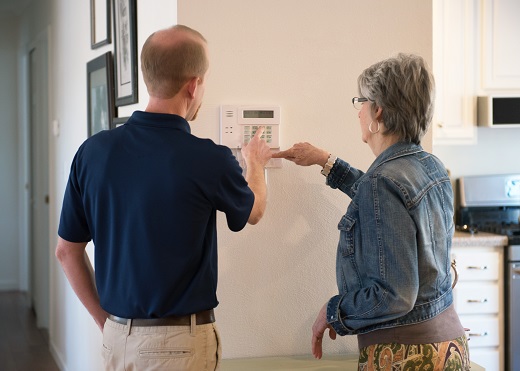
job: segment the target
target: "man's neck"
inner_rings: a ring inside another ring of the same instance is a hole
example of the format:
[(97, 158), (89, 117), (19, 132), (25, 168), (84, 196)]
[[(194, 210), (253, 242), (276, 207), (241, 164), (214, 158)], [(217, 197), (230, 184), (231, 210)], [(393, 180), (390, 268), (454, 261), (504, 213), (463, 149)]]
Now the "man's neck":
[(186, 105), (174, 98), (168, 99), (163, 99), (151, 97), (145, 110), (146, 112), (157, 113), (174, 114), (182, 117), (186, 117), (187, 109)]

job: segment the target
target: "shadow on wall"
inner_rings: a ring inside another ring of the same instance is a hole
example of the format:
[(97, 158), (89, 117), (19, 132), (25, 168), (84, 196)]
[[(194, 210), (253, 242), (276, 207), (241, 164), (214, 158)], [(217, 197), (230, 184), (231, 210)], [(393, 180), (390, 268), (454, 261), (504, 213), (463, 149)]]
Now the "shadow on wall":
[[(221, 330), (224, 346), (224, 358), (249, 357), (286, 354), (307, 355), (311, 352), (310, 342), (312, 325), (320, 309), (329, 298), (337, 293), (335, 270), (336, 248), (339, 234), (337, 225), (351, 200), (346, 195), (325, 185), (325, 179), (319, 172), (319, 167), (303, 168), (288, 162), (284, 161), (283, 174), (277, 169), (268, 170), (268, 208), (263, 220), (256, 226), (248, 226), (238, 234), (227, 231), (224, 214), (220, 215), (219, 244), (219, 292), (218, 323)], [(354, 336), (325, 343), (325, 352), (331, 354), (357, 352), (357, 343)], [(243, 329), (238, 337), (235, 332), (233, 339), (225, 335), (232, 332), (231, 326)], [(290, 208), (276, 208), (276, 200), (283, 200)], [(247, 246), (240, 245), (240, 241), (249, 241)], [(288, 337), (279, 333), (291, 334), (289, 343)], [(250, 334), (255, 334), (253, 342)]]

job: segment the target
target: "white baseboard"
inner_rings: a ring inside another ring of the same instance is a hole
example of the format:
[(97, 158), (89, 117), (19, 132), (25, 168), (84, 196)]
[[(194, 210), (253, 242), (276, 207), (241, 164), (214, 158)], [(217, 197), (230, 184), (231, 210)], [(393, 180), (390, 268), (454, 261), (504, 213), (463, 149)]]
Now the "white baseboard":
[(52, 341), (50, 339), (50, 347), (49, 345), (50, 352), (54, 359), (58, 367), (61, 371), (68, 371), (66, 367), (62, 357), (60, 355), (56, 347)]
[(0, 291), (15, 291), (20, 290), (19, 284), (17, 281), (13, 280), (0, 280)]

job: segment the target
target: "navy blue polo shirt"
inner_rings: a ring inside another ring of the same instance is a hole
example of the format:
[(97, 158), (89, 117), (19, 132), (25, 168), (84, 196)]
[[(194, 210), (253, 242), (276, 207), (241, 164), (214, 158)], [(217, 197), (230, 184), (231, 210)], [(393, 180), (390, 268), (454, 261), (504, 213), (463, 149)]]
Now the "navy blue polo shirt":
[(75, 155), (65, 193), (58, 234), (69, 242), (95, 242), (95, 277), (101, 305), (108, 313), (125, 318), (154, 318), (172, 315), (185, 315), (217, 307), (217, 247), (216, 210), (225, 213), (228, 226), (232, 231), (240, 231), (247, 223), (254, 201), (254, 196), (243, 176), (241, 168), (229, 148), (218, 145), (208, 139), (201, 139), (191, 135), (188, 122), (180, 116), (136, 111), (126, 124), (115, 129), (101, 132), (85, 140)]

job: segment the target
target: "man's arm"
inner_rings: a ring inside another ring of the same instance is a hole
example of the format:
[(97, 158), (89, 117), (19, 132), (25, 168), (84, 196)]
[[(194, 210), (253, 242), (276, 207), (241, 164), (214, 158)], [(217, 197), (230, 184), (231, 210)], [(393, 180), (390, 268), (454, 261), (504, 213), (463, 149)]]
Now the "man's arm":
[(108, 314), (101, 308), (95, 284), (94, 272), (89, 259), (85, 251), (87, 243), (76, 243), (70, 242), (58, 237), (58, 241), (56, 249), (56, 256), (60, 263), (75, 293), (91, 315), (102, 332)]
[(264, 167), (256, 164), (252, 165), (247, 164), (247, 169), (246, 180), (250, 188), (254, 192), (255, 198), (252, 210), (247, 223), (254, 225), (258, 223), (262, 217), (264, 213), (266, 208), (267, 198), (267, 192), (265, 179), (264, 174)]
[(267, 199), (267, 191), (264, 172), (265, 166), (271, 157), (271, 151), (265, 140), (260, 139), (260, 138), (264, 130), (263, 126), (257, 130), (255, 135), (248, 144), (243, 147), (241, 152), (246, 162), (247, 171), (246, 174), (246, 180), (250, 188), (253, 192), (255, 196), (254, 204), (248, 220), (248, 223), (253, 225), (258, 223), (265, 212)]

